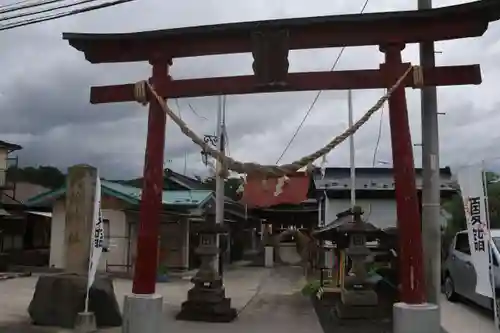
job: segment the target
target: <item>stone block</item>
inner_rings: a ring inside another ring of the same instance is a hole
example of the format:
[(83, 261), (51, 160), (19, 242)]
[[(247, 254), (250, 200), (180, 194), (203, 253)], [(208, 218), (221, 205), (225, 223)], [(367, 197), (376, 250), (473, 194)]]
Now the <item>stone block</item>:
[(95, 314), (91, 312), (80, 312), (82, 313), (78, 313), (75, 325), (75, 331), (79, 333), (92, 333), (97, 331), (96, 323), (95, 318)]
[(265, 267), (270, 268), (272, 268), (274, 265), (274, 247), (270, 246), (266, 246), (265, 249), (264, 253), (264, 257)]
[(337, 302), (335, 308), (338, 319), (373, 319), (379, 317), (380, 312), (376, 306), (357, 306), (346, 304), (341, 302)]
[[(29, 314), (33, 324), (44, 326), (54, 326), (66, 328), (74, 328), (77, 318), (78, 313), (83, 312), (84, 308), (87, 280), (87, 276), (64, 273), (63, 274), (40, 276), (37, 282), (34, 294), (28, 309)], [(115, 294), (111, 278), (105, 276), (97, 275), (94, 283), (90, 290), (89, 305), (89, 311), (94, 313), (97, 327), (114, 327), (122, 325), (122, 318)]]
[(213, 322), (230, 322), (237, 318), (237, 310), (231, 307), (231, 302), (229, 298), (225, 298), (220, 302), (216, 303), (200, 302), (189, 300), (182, 303), (181, 310), (175, 319), (190, 321)]
[(341, 302), (348, 305), (355, 306), (378, 306), (378, 297), (376, 292), (372, 290), (347, 290), (343, 289), (345, 290), (341, 290)]
[(193, 288), (188, 291), (188, 300), (198, 302), (202, 302), (215, 303), (222, 302), (225, 298), (225, 293), (223, 288), (219, 289), (197, 288)]

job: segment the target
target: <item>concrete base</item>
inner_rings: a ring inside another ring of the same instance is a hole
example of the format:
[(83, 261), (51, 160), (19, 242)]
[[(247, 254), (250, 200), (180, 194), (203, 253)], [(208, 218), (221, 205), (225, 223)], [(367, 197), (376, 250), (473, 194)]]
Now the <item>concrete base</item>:
[(95, 332), (97, 331), (95, 314), (92, 312), (81, 312), (77, 314), (77, 316), (75, 324), (75, 331), (79, 333), (90, 333)]
[(157, 294), (149, 295), (143, 295), (131, 294), (125, 296), (123, 310), (123, 320), (122, 333), (157, 333), (162, 330), (163, 310), (163, 297)]
[(265, 267), (270, 268), (272, 268), (274, 265), (274, 247), (272, 246), (265, 246), (265, 253), (264, 251), (265, 258), (265, 262), (264, 260)]
[(393, 333), (440, 333), (441, 331), (439, 306), (427, 303), (421, 304), (417, 304), (395, 303), (393, 309)]

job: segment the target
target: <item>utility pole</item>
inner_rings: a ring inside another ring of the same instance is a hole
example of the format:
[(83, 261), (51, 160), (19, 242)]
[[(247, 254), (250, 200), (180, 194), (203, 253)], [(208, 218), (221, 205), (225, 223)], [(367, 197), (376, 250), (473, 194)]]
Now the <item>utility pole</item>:
[[(215, 193), (216, 199), (216, 214), (215, 218), (217, 224), (223, 225), (224, 221), (224, 199), (225, 195), (224, 186), (224, 178), (222, 174), (222, 163), (217, 159), (216, 166), (216, 189)], [(216, 130), (218, 150), (223, 154), (225, 154), (225, 142), (224, 138), (225, 126), (225, 96), (219, 96), (218, 104), (217, 119), (217, 130)], [(222, 276), (223, 272), (223, 259), (222, 253), (219, 253), (217, 261), (217, 266), (219, 274)], [(217, 247), (220, 248), (220, 238), (221, 237), (217, 236)]]
[[(421, 121), (422, 143), (422, 166), (423, 172), (422, 195), (422, 224), (424, 268), (427, 302), (435, 304), (439, 306), (439, 302), (441, 278), (441, 232), (439, 220), (440, 220), (440, 184), (439, 149), (438, 119), (437, 104), (437, 96), (436, 87), (424, 87), (421, 91)], [(420, 43), (420, 65), (426, 67), (435, 67), (435, 53), (434, 42)], [(418, 10), (427, 10), (432, 8), (432, 0), (418, 0)]]

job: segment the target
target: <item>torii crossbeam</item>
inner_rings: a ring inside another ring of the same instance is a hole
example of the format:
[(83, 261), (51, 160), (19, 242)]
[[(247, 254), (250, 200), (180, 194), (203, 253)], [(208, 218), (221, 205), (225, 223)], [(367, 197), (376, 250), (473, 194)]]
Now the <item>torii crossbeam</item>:
[[(84, 53), (86, 59), (92, 63), (109, 63), (147, 61), (152, 64), (152, 76), (150, 81), (160, 95), (165, 98), (312, 90), (389, 88), (409, 67), (401, 60), (401, 51), (406, 44), (481, 36), (486, 30), (490, 22), (500, 19), (500, 2), (495, 0), (483, 0), (465, 4), (429, 10), (331, 16), (239, 23), (122, 34), (92, 34), (64, 33), (63, 37), (74, 47)], [(425, 301), (423, 281), (420, 218), (415, 180), (413, 155), (405, 93), (402, 86), (394, 92), (389, 101), (389, 111), (400, 245), (400, 278), (402, 282), (401, 301), (411, 304), (418, 304)], [(166, 117), (157, 101), (150, 97), (148, 132), (145, 158), (143, 191), (140, 210), (140, 224), (133, 290), (133, 294), (154, 294), (157, 259), (157, 245), (163, 176), (163, 158)], [(385, 55), (385, 63), (378, 69), (351, 71), (288, 73), (288, 54), (290, 50), (363, 45), (377, 45)], [(173, 60), (177, 58), (224, 54), (231, 54), (252, 52), (254, 59), (254, 75), (244, 76), (175, 80), (170, 77), (168, 72)], [(480, 65), (423, 68), (423, 85), (433, 86), (481, 84)], [(91, 103), (97, 103), (134, 101), (133, 84), (91, 87)], [(416, 87), (414, 78), (410, 76), (404, 82), (405, 87)]]

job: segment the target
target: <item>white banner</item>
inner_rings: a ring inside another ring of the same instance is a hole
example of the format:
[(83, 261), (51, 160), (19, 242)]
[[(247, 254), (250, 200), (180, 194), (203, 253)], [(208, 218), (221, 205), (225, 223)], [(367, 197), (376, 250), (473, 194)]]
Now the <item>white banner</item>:
[(477, 279), (476, 286), (476, 293), (492, 298), (493, 294), (492, 285), (490, 281), (490, 267), (489, 242), (490, 234), (488, 226), (487, 205), (483, 182), (483, 170), (481, 165), (472, 165), (458, 170), (457, 174), (458, 182), (460, 186), (464, 207), (470, 246), (472, 263), (476, 272)]
[(104, 244), (104, 233), (102, 213), (100, 208), (101, 204), (101, 184), (100, 180), (99, 175), (97, 175), (96, 186), (96, 191), (94, 201), (94, 215), (93, 219), (94, 223), (91, 238), (91, 246), (89, 262), (88, 282), (87, 287), (87, 292), (92, 285), (94, 281), (100, 257), (102, 253)]

